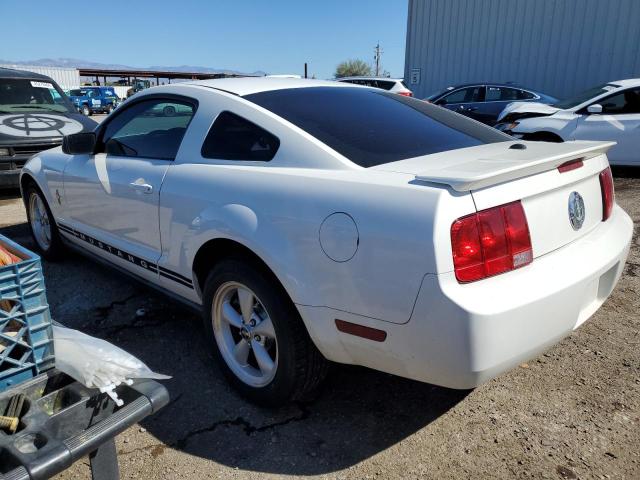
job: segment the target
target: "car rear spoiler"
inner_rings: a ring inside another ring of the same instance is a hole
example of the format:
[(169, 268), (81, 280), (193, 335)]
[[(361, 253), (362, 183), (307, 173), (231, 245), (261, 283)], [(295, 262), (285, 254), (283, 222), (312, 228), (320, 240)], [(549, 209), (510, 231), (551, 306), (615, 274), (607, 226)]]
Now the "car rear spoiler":
[(415, 180), (450, 185), (454, 190), (462, 192), (476, 190), (497, 184), (551, 170), (567, 162), (574, 160), (586, 160), (606, 153), (616, 142), (575, 141), (562, 143), (557, 143), (526, 141), (507, 142), (503, 151), (492, 155), (454, 164), (442, 166), (437, 164), (430, 168), (422, 170), (415, 175)]

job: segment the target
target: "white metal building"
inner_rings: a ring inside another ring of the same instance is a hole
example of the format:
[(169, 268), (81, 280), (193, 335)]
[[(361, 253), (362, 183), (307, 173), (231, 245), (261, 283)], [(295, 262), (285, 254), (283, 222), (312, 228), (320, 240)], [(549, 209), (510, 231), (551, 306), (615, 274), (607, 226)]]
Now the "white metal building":
[(33, 72), (51, 77), (64, 91), (72, 88), (76, 88), (80, 86), (80, 80), (79, 71), (74, 68), (51, 67), (45, 66), (13, 65), (12, 64), (0, 64), (0, 68), (9, 68), (13, 69)]
[(472, 82), (514, 82), (560, 98), (568, 96), (600, 83), (622, 79), (640, 77), (640, 0), (409, 0), (405, 66), (405, 81), (418, 98), (423, 98), (438, 90), (451, 85)]

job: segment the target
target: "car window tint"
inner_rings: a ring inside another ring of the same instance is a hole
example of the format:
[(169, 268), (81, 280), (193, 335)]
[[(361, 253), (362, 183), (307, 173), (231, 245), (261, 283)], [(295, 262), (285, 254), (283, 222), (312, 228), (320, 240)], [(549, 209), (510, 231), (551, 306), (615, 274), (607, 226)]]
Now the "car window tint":
[(640, 113), (640, 89), (630, 89), (599, 101), (603, 108), (603, 114), (635, 114)]
[(488, 86), (486, 87), (485, 100), (485, 101), (489, 102), (490, 101), (498, 101), (502, 100), (501, 96), (502, 94), (502, 90), (500, 87)]
[(419, 100), (382, 91), (356, 88), (309, 87), (262, 92), (248, 95), (244, 97), (294, 124), (360, 166), (367, 167), (444, 151), (509, 140), (512, 138), (494, 129), (447, 110)]
[(520, 100), (524, 100), (536, 98), (534, 97), (536, 96), (532, 93), (527, 91), (521, 90), (517, 90), (517, 99)]
[(195, 111), (194, 106), (189, 103), (171, 100), (153, 99), (139, 102), (116, 114), (107, 126), (102, 137), (102, 144), (106, 153), (112, 155), (151, 158), (171, 160), (175, 158), (183, 137)]
[(442, 103), (447, 104), (454, 104), (461, 103), (476, 102), (480, 101), (479, 95), (481, 87), (470, 87), (457, 90), (446, 96), (442, 99)]
[(205, 158), (228, 160), (263, 161), (270, 161), (275, 156), (280, 144), (279, 139), (272, 134), (255, 124), (231, 112), (225, 111), (218, 116), (209, 131), (201, 149), (201, 154)]
[(395, 83), (396, 82), (388, 81), (380, 81), (380, 80), (376, 83), (378, 83), (378, 88), (381, 88), (386, 90), (390, 90), (394, 87)]

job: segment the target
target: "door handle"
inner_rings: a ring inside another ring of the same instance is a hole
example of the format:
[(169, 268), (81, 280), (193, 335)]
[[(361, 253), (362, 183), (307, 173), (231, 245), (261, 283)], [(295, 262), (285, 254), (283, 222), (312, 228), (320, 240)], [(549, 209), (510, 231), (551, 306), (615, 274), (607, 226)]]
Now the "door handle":
[(129, 184), (130, 187), (138, 191), (141, 191), (142, 193), (149, 194), (153, 192), (153, 186), (149, 184), (133, 182)]
[(479, 108), (475, 107), (468, 107), (467, 106), (466, 111), (472, 112), (477, 110)]

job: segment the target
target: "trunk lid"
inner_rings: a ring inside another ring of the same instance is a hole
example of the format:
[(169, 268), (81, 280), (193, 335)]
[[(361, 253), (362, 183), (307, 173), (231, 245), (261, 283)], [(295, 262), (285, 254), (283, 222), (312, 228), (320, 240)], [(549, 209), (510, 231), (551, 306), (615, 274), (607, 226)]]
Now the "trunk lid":
[[(417, 182), (424, 182), (444, 184), (459, 192), (471, 192), (477, 211), (520, 200), (526, 214), (535, 258), (561, 247), (585, 235), (602, 223), (602, 196), (599, 176), (600, 172), (608, 167), (606, 152), (615, 142), (568, 142), (559, 144), (542, 142), (504, 142), (463, 149), (381, 165), (374, 169), (414, 174)], [(570, 221), (570, 210), (575, 215), (575, 205), (570, 206), (570, 198), (575, 191), (580, 197), (584, 205), (584, 220), (578, 228)], [(570, 161), (582, 161), (582, 166), (568, 171), (560, 172), (557, 167)], [(524, 145), (527, 149), (514, 149), (509, 147), (518, 144)]]

